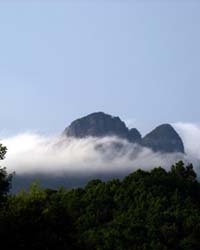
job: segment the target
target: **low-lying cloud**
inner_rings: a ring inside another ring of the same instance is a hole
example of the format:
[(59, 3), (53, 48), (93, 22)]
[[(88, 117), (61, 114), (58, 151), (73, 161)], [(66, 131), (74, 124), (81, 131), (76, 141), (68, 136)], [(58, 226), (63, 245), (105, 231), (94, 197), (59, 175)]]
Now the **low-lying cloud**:
[[(198, 170), (200, 159), (200, 126), (195, 124), (177, 123), (173, 125), (183, 139), (185, 145), (186, 155), (180, 154), (166, 154), (156, 153), (147, 148), (140, 148), (136, 145), (131, 144), (124, 140), (119, 139), (115, 137), (95, 138), (90, 137), (83, 139), (79, 139), (63, 138), (59, 136), (50, 137), (44, 136), (34, 133), (25, 133), (1, 139), (2, 143), (7, 146), (8, 152), (3, 165), (7, 167), (8, 171), (15, 171), (18, 175), (33, 174), (43, 174), (61, 176), (65, 174), (74, 175), (88, 175), (98, 173), (114, 173), (131, 172), (138, 168), (149, 169), (157, 166), (161, 166), (167, 168), (178, 160), (182, 160), (193, 163), (197, 172), (200, 172)], [(113, 145), (115, 145), (115, 150), (113, 149)]]

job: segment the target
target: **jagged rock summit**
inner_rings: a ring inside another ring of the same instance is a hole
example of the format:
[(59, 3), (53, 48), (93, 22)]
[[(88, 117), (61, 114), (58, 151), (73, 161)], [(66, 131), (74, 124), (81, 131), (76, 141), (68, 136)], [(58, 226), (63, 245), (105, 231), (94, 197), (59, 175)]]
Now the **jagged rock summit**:
[(65, 134), (70, 137), (80, 138), (84, 138), (90, 136), (98, 137), (113, 136), (117, 136), (124, 139), (127, 139), (128, 141), (137, 143), (137, 142), (141, 141), (141, 135), (138, 130), (134, 128), (130, 130), (126, 127), (125, 123), (118, 117), (116, 117), (106, 114), (102, 112), (97, 112), (88, 115), (82, 118), (76, 120), (72, 122), (70, 126), (65, 129), (64, 134)]
[(64, 131), (64, 135), (70, 137), (81, 138), (85, 138), (90, 136), (95, 137), (116, 136), (120, 138), (125, 139), (132, 143), (136, 143), (142, 146), (147, 147), (151, 149), (156, 152), (168, 153), (172, 153), (176, 152), (180, 153), (184, 153), (184, 148), (183, 141), (173, 127), (169, 124), (165, 124), (161, 125), (156, 128), (151, 132), (142, 138), (141, 134), (136, 128), (128, 129), (124, 122), (118, 117), (113, 116), (106, 114), (102, 112), (96, 112), (74, 121)]
[(154, 129), (153, 131), (148, 134), (143, 138), (141, 143), (142, 145), (143, 146), (151, 148), (153, 151), (157, 152), (170, 153), (177, 152), (184, 153), (184, 147), (182, 139), (180, 137), (173, 127), (169, 124), (162, 124)]

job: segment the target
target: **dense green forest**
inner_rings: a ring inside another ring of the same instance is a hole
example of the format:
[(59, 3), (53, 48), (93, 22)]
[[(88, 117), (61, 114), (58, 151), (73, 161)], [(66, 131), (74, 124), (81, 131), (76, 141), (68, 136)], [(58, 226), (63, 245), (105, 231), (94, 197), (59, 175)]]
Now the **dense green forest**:
[[(91, 250), (177, 250), (181, 249), (194, 250), (200, 249), (200, 183), (198, 182), (192, 165), (185, 166), (183, 162), (177, 162), (168, 172), (159, 166), (150, 171), (138, 170), (121, 180), (116, 179), (106, 182), (97, 179), (89, 182), (84, 188), (78, 188), (69, 190), (62, 188), (58, 190), (44, 189), (40, 188), (36, 182), (32, 184), (29, 192), (22, 191), (16, 195), (12, 195), (8, 192), (12, 182), (12, 176), (7, 174), (6, 169), (1, 168), (0, 173), (0, 238), (1, 246), (5, 249), (36, 249), (49, 250), (47, 249)], [(0, 144), (0, 159), (3, 159), (6, 153), (6, 149)]]

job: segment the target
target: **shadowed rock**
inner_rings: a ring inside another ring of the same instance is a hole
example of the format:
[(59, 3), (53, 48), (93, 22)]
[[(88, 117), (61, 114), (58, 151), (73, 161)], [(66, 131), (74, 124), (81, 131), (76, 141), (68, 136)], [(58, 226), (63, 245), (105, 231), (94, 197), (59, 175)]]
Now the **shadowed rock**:
[(137, 129), (133, 129), (129, 130), (126, 126), (124, 122), (118, 117), (116, 117), (106, 114), (102, 112), (97, 112), (76, 120), (72, 122), (70, 126), (65, 129), (64, 134), (70, 137), (81, 138), (85, 138), (91, 136), (95, 137), (116, 136), (120, 138), (126, 139), (131, 142), (135, 143), (140, 141), (141, 140), (141, 136), (139, 132)]
[[(142, 146), (150, 148), (155, 152), (170, 153), (178, 152), (179, 153), (184, 153), (184, 146), (182, 140), (178, 134), (170, 124), (164, 124), (159, 126), (143, 138), (137, 129), (133, 128), (129, 130), (126, 126), (124, 122), (118, 117), (111, 116), (102, 112), (97, 112), (88, 115), (82, 118), (76, 120), (71, 123), (71, 125), (64, 130), (64, 135), (71, 137), (78, 138), (95, 137), (116, 136), (120, 138), (128, 140), (131, 143), (136, 143)], [(118, 145), (117, 149), (121, 148)]]
[(141, 145), (152, 149), (153, 151), (157, 152), (170, 153), (177, 152), (184, 153), (184, 146), (182, 140), (178, 134), (172, 126), (168, 124), (163, 124), (154, 129), (154, 130), (145, 136), (142, 140)]

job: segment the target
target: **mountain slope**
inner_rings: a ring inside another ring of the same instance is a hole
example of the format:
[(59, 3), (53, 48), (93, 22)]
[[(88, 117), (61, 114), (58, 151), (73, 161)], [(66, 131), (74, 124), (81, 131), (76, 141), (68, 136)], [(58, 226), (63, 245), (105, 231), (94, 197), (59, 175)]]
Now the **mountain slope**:
[(118, 117), (116, 117), (106, 114), (102, 112), (96, 112), (79, 119), (76, 120), (72, 122), (70, 126), (65, 129), (64, 134), (70, 137), (81, 138), (83, 138), (91, 136), (95, 137), (116, 136), (125, 139), (126, 139), (131, 142), (138, 142), (141, 140), (141, 136), (138, 130), (137, 129), (133, 129), (129, 130), (126, 126), (124, 122)]
[(136, 143), (142, 146), (147, 147), (151, 149), (156, 152), (169, 153), (177, 152), (184, 153), (184, 146), (182, 140), (178, 134), (172, 126), (168, 124), (164, 124), (159, 126), (152, 131), (143, 138), (142, 138), (140, 133), (135, 127), (129, 130), (123, 121), (119, 117), (115, 117), (105, 113), (101, 112), (96, 112), (76, 120), (71, 123), (69, 127), (64, 130), (64, 135), (71, 137), (78, 138), (95, 137), (116, 136), (120, 138), (128, 140), (131, 143)]
[(158, 152), (168, 153), (179, 152), (184, 153), (184, 146), (182, 140), (178, 134), (173, 127), (169, 124), (163, 124), (154, 129), (154, 130), (145, 136), (142, 140), (141, 145), (147, 147), (151, 148), (153, 151)]

